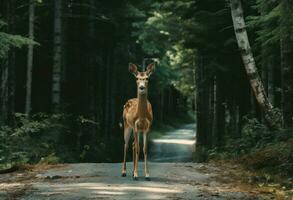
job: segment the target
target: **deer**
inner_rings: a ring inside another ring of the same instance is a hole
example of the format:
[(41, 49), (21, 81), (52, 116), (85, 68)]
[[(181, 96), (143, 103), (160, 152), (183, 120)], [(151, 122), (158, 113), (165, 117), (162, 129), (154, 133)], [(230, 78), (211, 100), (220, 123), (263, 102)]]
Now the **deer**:
[(149, 64), (146, 70), (142, 72), (138, 71), (136, 64), (129, 63), (129, 71), (134, 75), (136, 79), (137, 89), (137, 98), (129, 99), (124, 106), (123, 111), (124, 137), (124, 155), (122, 169), (122, 177), (126, 177), (126, 160), (128, 147), (131, 134), (133, 132), (134, 140), (132, 144), (133, 158), (133, 179), (138, 181), (138, 164), (140, 152), (139, 135), (141, 132), (143, 135), (143, 143), (144, 163), (144, 167), (145, 179), (150, 182), (150, 178), (148, 164), (148, 145), (147, 141), (149, 132), (152, 124), (153, 118), (152, 106), (147, 97), (148, 93), (148, 83), (150, 75), (154, 72), (154, 63)]

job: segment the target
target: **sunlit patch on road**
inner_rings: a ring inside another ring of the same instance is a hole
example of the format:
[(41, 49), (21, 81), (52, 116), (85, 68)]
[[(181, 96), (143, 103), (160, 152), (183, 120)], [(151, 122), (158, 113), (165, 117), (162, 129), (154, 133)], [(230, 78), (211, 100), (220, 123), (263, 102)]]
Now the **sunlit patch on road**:
[(152, 140), (152, 144), (150, 150), (150, 157), (152, 161), (157, 162), (188, 162), (192, 161), (192, 153), (194, 152), (195, 148), (196, 135), (195, 130), (195, 124), (187, 124), (176, 130), (165, 133), (162, 137)]
[(191, 140), (177, 139), (156, 139), (152, 141), (155, 143), (161, 143), (170, 144), (174, 144), (189, 145), (193, 145), (195, 144), (195, 140)]

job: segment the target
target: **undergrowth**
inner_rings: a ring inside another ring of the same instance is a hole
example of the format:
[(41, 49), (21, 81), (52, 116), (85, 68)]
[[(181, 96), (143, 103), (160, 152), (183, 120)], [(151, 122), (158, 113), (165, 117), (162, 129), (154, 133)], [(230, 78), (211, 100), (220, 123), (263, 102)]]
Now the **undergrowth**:
[(241, 138), (227, 139), (224, 146), (204, 151), (208, 161), (224, 161), (241, 164), (253, 174), (253, 177), (247, 177), (248, 182), (254, 182), (261, 185), (271, 186), (273, 185), (288, 191), (292, 192), (293, 184), (293, 128), (284, 129), (276, 131), (270, 131), (267, 127), (260, 123), (255, 119), (247, 119), (247, 123), (243, 126)]
[[(99, 129), (99, 124), (93, 121), (86, 119), (81, 116), (76, 116), (64, 114), (59, 114), (49, 115), (42, 113), (36, 114), (29, 118), (25, 115), (20, 113), (15, 113), (14, 126), (0, 126), (0, 169), (7, 168), (17, 165), (28, 164), (46, 163), (48, 164), (78, 162), (91, 162), (112, 161), (107, 159), (112, 159), (113, 151), (106, 151), (107, 145), (111, 145), (113, 143), (117, 144), (117, 141), (105, 141), (96, 134)], [(117, 152), (117, 149), (112, 150)], [(93, 131), (95, 128), (96, 132)]]

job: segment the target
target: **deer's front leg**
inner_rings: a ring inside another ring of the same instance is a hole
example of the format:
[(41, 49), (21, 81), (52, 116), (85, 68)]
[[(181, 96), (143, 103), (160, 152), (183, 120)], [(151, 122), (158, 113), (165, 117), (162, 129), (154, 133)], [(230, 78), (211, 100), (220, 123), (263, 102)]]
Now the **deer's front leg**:
[(133, 151), (134, 157), (134, 169), (133, 176), (134, 180), (138, 180), (138, 167), (139, 153), (140, 149), (139, 145), (139, 141), (138, 132), (134, 132), (134, 146), (133, 150), (135, 151)]
[(149, 133), (145, 132), (143, 138), (144, 136), (144, 144), (143, 148), (144, 156), (145, 172), (145, 179), (149, 181), (150, 179), (148, 165), (148, 149), (147, 138), (148, 134)]

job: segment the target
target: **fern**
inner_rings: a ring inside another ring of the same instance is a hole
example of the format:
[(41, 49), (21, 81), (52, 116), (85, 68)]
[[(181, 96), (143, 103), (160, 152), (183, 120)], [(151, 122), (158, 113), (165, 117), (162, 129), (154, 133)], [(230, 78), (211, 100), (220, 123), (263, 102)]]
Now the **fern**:
[[(26, 45), (30, 45), (31, 44), (35, 45), (39, 45), (38, 43), (28, 38), (18, 35), (14, 35), (3, 32), (0, 31), (0, 58), (2, 58), (6, 57), (10, 49), (15, 48), (20, 48)], [(1, 20), (0, 18), (0, 30), (7, 25), (6, 24), (3, 20)]]

